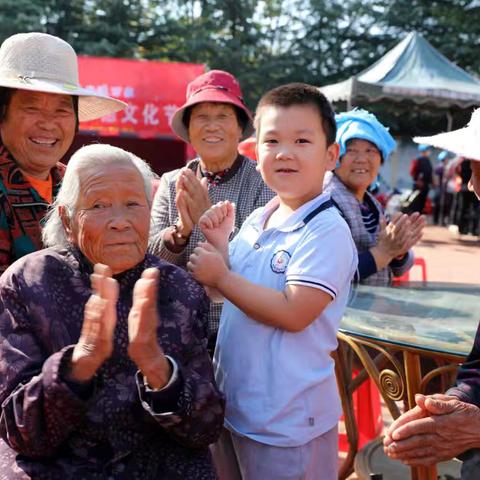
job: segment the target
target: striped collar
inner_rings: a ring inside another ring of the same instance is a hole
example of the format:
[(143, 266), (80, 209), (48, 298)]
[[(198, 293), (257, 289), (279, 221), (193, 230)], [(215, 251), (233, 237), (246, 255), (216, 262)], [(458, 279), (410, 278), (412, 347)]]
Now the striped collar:
[[(323, 193), (304, 204), (296, 210), (286, 219), (282, 225), (275, 228), (278, 230), (284, 232), (290, 232), (303, 227), (321, 212), (333, 206), (333, 203), (328, 193)], [(279, 198), (276, 196), (261, 209), (257, 212), (256, 216), (253, 220), (252, 224), (256, 230), (260, 232), (264, 230), (263, 226), (269, 217), (279, 206)]]

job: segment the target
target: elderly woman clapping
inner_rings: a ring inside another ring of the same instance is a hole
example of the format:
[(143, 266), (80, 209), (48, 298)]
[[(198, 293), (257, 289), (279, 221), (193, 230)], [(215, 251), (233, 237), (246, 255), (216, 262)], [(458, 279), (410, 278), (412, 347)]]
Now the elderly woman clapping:
[(7, 479), (41, 478), (194, 479), (215, 478), (207, 446), (217, 438), (223, 421), (224, 401), (214, 382), (206, 347), (206, 325), (208, 302), (201, 287), (183, 270), (146, 254), (149, 227), (151, 171), (145, 163), (128, 152), (106, 145), (92, 145), (81, 149), (71, 159), (60, 191), (43, 232), (47, 249), (27, 255), (13, 264), (0, 279), (0, 396), (1, 408), (0, 473)]
[[(238, 153), (239, 142), (253, 134), (253, 124), (251, 114), (245, 105), (239, 83), (232, 74), (219, 70), (212, 70), (197, 77), (188, 85), (186, 102), (174, 114), (171, 125), (174, 132), (194, 149), (198, 157), (187, 164), (184, 168), (165, 173), (162, 178), (153, 203), (150, 251), (161, 258), (184, 268), (198, 243), (205, 240), (204, 236), (198, 226), (199, 219), (210, 207), (220, 201), (228, 200), (236, 204), (234, 236), (248, 216), (257, 208), (265, 205), (275, 195), (264, 183), (253, 161)], [(209, 312), (209, 339), (212, 350), (215, 345), (222, 303), (212, 303)]]
[(364, 110), (356, 109), (336, 116), (337, 130), (336, 140), (340, 147), (340, 160), (333, 173), (328, 171), (324, 180), (324, 192), (330, 193), (334, 202), (342, 213), (350, 229), (359, 254), (358, 278), (361, 283), (376, 285), (389, 285), (394, 276), (401, 276), (413, 266), (413, 253), (411, 249), (422, 237), (425, 219), (417, 213), (411, 215), (401, 214), (394, 216), (388, 224), (381, 205), (368, 191), (369, 186), (376, 180), (380, 167), (397, 145), (388, 130), (374, 115)]

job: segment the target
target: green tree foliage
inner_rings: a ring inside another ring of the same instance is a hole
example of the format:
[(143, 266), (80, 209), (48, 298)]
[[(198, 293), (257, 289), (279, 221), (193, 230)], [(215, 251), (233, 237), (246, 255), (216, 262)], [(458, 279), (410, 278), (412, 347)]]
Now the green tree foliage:
[(415, 30), (422, 34), (428, 41), (448, 58), (473, 74), (480, 75), (480, 58), (478, 54), (480, 47), (480, 2), (469, 0), (411, 0), (407, 2), (400, 0), (386, 1), (384, 15), (381, 19), (381, 25), (390, 38), (397, 38), (405, 32)]
[[(277, 30), (272, 31), (267, 19), (259, 15), (259, 9), (256, 2), (251, 0), (225, 0), (183, 1), (175, 2), (166, 0), (158, 2), (156, 11), (161, 13), (157, 16), (152, 33), (142, 44), (142, 54), (144, 58), (202, 63), (211, 68), (223, 69), (234, 73), (239, 79), (243, 87), (247, 101), (252, 105), (258, 98), (264, 88), (270, 86), (279, 75), (272, 68), (272, 59), (280, 63), (283, 59), (272, 49), (272, 42), (277, 42), (283, 28), (277, 22), (273, 25)], [(274, 4), (282, 2), (274, 1), (267, 2), (261, 7), (270, 13), (279, 11), (279, 7)]]
[(218, 68), (230, 71), (240, 79), (248, 103), (252, 108), (263, 91), (275, 85), (289, 81), (303, 81), (320, 86), (345, 79), (369, 66), (413, 29), (417, 30), (447, 57), (475, 75), (480, 75), (480, 7), (472, 0), (310, 0), (77, 0), (1, 0), (0, 5), (0, 40), (20, 31), (43, 31), (57, 35), (69, 41), (79, 53), (91, 55), (143, 58), (157, 60), (202, 63), (211, 69)]
[(15, 33), (23, 32), (36, 31), (53, 34), (62, 38), (70, 43), (78, 53), (93, 55), (119, 57), (134, 57), (139, 55), (138, 50), (139, 45), (150, 27), (151, 17), (150, 12), (151, 2), (139, 0), (3, 0), (0, 3), (0, 39), (2, 40)]
[(44, 31), (40, 21), (42, 8), (40, 0), (2, 0), (0, 3), (0, 37), (1, 41), (15, 33), (31, 31)]

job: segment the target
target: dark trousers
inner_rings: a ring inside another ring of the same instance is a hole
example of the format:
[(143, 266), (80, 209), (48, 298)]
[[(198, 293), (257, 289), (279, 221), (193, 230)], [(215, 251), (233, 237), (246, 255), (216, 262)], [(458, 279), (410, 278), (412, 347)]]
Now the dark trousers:
[(480, 211), (479, 202), (474, 192), (469, 191), (465, 188), (457, 194), (457, 222), (459, 229), (459, 233), (464, 234), (470, 233), (474, 235), (479, 235), (479, 221)]
[(467, 452), (459, 457), (463, 460), (461, 472), (461, 480), (480, 480), (480, 450), (475, 449)]
[(422, 213), (428, 196), (429, 188), (425, 188), (420, 190), (419, 189), (413, 190), (412, 194), (408, 197), (407, 203), (402, 209), (403, 213), (412, 214), (410, 213), (417, 212)]
[(439, 224), (444, 226), (451, 223), (451, 215), (450, 213), (452, 205), (453, 198), (453, 194), (442, 189), (438, 191), (435, 198), (434, 213), (434, 224), (437, 225)]

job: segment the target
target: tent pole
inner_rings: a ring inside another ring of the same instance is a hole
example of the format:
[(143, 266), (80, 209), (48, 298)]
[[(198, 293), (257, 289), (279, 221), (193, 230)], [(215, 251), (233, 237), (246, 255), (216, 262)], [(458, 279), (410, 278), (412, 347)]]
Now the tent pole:
[(448, 109), (446, 114), (447, 118), (447, 132), (449, 132), (452, 130), (453, 122), (453, 116), (451, 111), (449, 110)]

